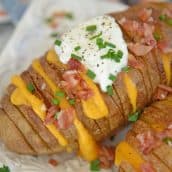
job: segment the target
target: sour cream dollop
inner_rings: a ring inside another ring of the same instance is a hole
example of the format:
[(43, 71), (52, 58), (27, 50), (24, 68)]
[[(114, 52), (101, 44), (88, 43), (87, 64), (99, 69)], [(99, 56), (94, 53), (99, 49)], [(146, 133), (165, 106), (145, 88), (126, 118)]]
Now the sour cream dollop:
[[(70, 60), (72, 54), (73, 54), (80, 58), (81, 63), (88, 69), (95, 73), (94, 82), (99, 84), (101, 89), (106, 92), (108, 86), (112, 85), (113, 81), (111, 76), (116, 76), (127, 64), (128, 58), (128, 54), (127, 45), (123, 37), (121, 29), (115, 21), (115, 19), (107, 15), (103, 15), (105, 16), (100, 16), (92, 19), (88, 21), (69, 31), (62, 36), (61, 41), (59, 45), (55, 45), (55, 50), (59, 57), (61, 62), (65, 64)], [(121, 55), (120, 60), (114, 60), (115, 56)], [(115, 54), (112, 59), (110, 54)]]

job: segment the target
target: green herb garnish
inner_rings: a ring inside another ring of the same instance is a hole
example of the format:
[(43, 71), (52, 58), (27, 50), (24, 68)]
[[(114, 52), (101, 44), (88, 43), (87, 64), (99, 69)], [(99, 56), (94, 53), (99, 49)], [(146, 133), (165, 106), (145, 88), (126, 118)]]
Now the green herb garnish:
[(114, 44), (109, 42), (105, 42), (105, 45), (113, 48), (116, 48), (116, 44), (115, 46)]
[(58, 99), (54, 98), (53, 97), (52, 102), (54, 105), (59, 105), (60, 101)]
[(72, 58), (77, 60), (79, 61), (83, 60), (81, 59), (83, 58), (75, 54), (71, 54), (71, 56)]
[(167, 20), (166, 18), (166, 22), (167, 24), (172, 26), (172, 19), (170, 18), (168, 18)]
[(114, 95), (113, 94), (113, 87), (109, 85), (108, 87), (107, 85), (107, 94), (110, 96)]
[(77, 46), (73, 49), (76, 51), (80, 50), (82, 48), (79, 46)]
[(90, 171), (95, 172), (100, 171), (100, 161), (98, 160), (93, 160), (95, 161), (91, 161), (90, 166)]
[(162, 14), (159, 16), (159, 20), (164, 21), (166, 19), (166, 15)]
[(140, 115), (140, 111), (137, 111), (129, 115), (128, 120), (128, 121), (132, 122), (136, 122), (138, 119)]
[(110, 73), (109, 78), (111, 81), (115, 81), (116, 79), (116, 75), (115, 77), (112, 73), (111, 75)]
[(97, 38), (96, 41), (96, 43), (99, 49), (105, 48), (106, 46), (102, 38)]
[(53, 18), (51, 17), (47, 17), (49, 18), (45, 18), (45, 22), (47, 23), (51, 23), (53, 20)]
[(127, 72), (132, 68), (130, 66), (126, 66), (122, 68), (122, 71)]
[(65, 14), (65, 16), (66, 18), (71, 20), (71, 19), (75, 18), (74, 17), (73, 13), (68, 12), (68, 13)]
[(57, 91), (55, 94), (55, 96), (60, 97), (64, 97), (65, 95), (66, 94), (62, 91)]
[(0, 167), (0, 172), (10, 172), (10, 170), (8, 166), (3, 165), (3, 167)]
[(86, 73), (89, 78), (93, 79), (97, 76), (96, 75), (93, 71), (92, 72), (89, 68)]
[(102, 34), (102, 32), (100, 32), (100, 33), (91, 37), (90, 40), (92, 40), (96, 38), (101, 36)]
[(28, 83), (30, 84), (27, 84), (27, 90), (32, 93), (35, 91), (35, 88), (33, 84), (32, 83)]
[(60, 46), (62, 42), (60, 41), (62, 40), (56, 40), (55, 43), (55, 45)]
[(75, 105), (75, 99), (70, 99), (68, 100), (70, 105)]
[(172, 138), (168, 137), (165, 137), (163, 140), (163, 142), (167, 144), (172, 143)]
[(95, 25), (90, 25), (86, 27), (86, 31), (92, 32), (96, 30), (97, 28), (97, 26)]
[(54, 32), (50, 34), (51, 35), (49, 36), (53, 38), (58, 36), (58, 33), (56, 32)]
[(161, 39), (161, 35), (159, 33), (155, 32), (154, 31), (153, 35), (156, 41), (159, 41)]

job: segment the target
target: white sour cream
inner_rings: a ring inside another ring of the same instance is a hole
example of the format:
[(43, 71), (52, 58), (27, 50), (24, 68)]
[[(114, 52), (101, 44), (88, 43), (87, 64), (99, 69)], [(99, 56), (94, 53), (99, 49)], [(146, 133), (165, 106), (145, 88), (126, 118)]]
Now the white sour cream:
[[(110, 74), (117, 75), (127, 64), (128, 58), (128, 54), (127, 45), (123, 37), (121, 29), (115, 21), (115, 19), (109, 16), (105, 15), (106, 16), (100, 16), (92, 19), (82, 24), (66, 33), (62, 36), (61, 41), (61, 46), (55, 45), (55, 49), (62, 63), (66, 64), (69, 60), (71, 58), (71, 54), (74, 54), (78, 56), (82, 57), (81, 63), (96, 74), (96, 77), (94, 78), (94, 82), (98, 83), (103, 91), (107, 91), (107, 86), (112, 85), (113, 81), (109, 79)], [(110, 59), (102, 59), (101, 56), (107, 54), (109, 49), (113, 49), (116, 53), (119, 50), (123, 52), (123, 55), (119, 63), (114, 60)], [(105, 48), (100, 49), (96, 43), (96, 38), (91, 40), (90, 38), (94, 36), (100, 33), (102, 34), (98, 37), (103, 39), (104, 42), (108, 42), (113, 44), (117, 47), (113, 48), (107, 45)], [(96, 30), (92, 31), (89, 31), (85, 28), (92, 25), (96, 25)], [(80, 46), (80, 49), (77, 51), (75, 51), (75, 47)]]

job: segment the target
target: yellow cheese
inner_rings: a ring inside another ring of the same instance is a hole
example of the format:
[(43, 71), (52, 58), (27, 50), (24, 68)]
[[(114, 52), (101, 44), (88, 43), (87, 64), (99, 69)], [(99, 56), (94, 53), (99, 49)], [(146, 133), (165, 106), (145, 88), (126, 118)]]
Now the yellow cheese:
[(170, 85), (172, 77), (172, 76), (171, 72), (172, 74), (171, 66), (172, 61), (172, 57), (168, 55), (163, 55), (162, 60), (163, 60), (163, 64), (166, 76), (167, 80), (167, 84)]
[(124, 81), (127, 91), (128, 96), (130, 100), (130, 102), (133, 108), (133, 112), (137, 111), (136, 110), (137, 98), (137, 89), (135, 84), (132, 80), (127, 73), (124, 73)]
[(127, 142), (123, 141), (117, 146), (115, 154), (115, 164), (116, 166), (120, 166), (120, 164), (124, 161), (128, 162), (129, 163), (138, 171), (140, 171), (140, 167), (144, 162), (144, 161), (140, 155), (127, 143)]
[(78, 133), (78, 139), (80, 150), (81, 155), (85, 160), (90, 161), (97, 159), (98, 155), (98, 149), (95, 139), (91, 136), (87, 130), (80, 121), (76, 118), (74, 122), (76, 128)]
[[(82, 102), (83, 110), (86, 116), (92, 119), (99, 119), (108, 115), (108, 109), (103, 99), (99, 90), (94, 82), (84, 74), (81, 74), (82, 78), (85, 80), (88, 85), (88, 87), (92, 89), (94, 93), (94, 95), (89, 99), (85, 101), (83, 99)], [(57, 66), (66, 68), (66, 66), (59, 61), (57, 56), (53, 49), (48, 52), (48, 53), (46, 58), (49, 63), (52, 63), (56, 65)]]
[[(41, 100), (32, 94), (28, 91), (24, 82), (21, 78), (20, 76), (13, 76), (12, 79), (12, 83), (17, 87), (15, 91), (12, 93), (11, 98), (11, 102), (16, 105), (22, 105), (27, 103), (27, 105), (30, 105), (34, 111), (39, 117), (42, 121), (44, 121), (46, 116), (45, 106), (42, 100)], [(67, 146), (67, 141), (61, 134), (53, 124), (50, 124), (46, 126), (49, 130), (57, 139), (62, 146)]]

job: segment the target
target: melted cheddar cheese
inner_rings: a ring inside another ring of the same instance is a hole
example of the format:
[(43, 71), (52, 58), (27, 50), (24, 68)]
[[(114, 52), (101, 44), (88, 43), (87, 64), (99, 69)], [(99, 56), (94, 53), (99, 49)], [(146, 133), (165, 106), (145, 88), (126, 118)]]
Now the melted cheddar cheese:
[(117, 146), (115, 154), (115, 164), (116, 166), (120, 166), (120, 164), (124, 161), (125, 161), (131, 164), (138, 172), (140, 171), (140, 167), (144, 162), (144, 161), (140, 155), (135, 151), (136, 150), (132, 148), (127, 142), (124, 141), (122, 142)]
[(136, 108), (137, 102), (137, 89), (135, 84), (132, 80), (127, 73), (124, 73), (124, 81), (127, 91), (128, 96), (131, 104), (133, 108), (133, 112), (135, 112), (137, 107)]

